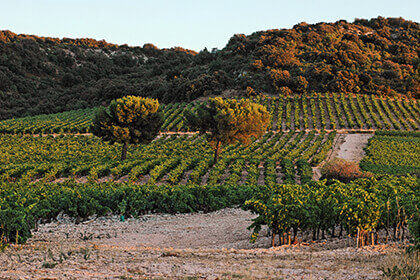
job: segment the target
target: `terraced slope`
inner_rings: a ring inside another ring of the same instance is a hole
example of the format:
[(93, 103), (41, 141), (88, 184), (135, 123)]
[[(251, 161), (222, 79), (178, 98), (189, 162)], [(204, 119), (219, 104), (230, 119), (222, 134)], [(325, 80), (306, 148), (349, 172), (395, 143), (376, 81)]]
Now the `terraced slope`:
[[(318, 129), (336, 130), (340, 129), (349, 130), (373, 130), (380, 129), (409, 131), (420, 130), (420, 103), (414, 99), (401, 99), (381, 98), (365, 95), (355, 95), (334, 94), (330, 95), (315, 95), (303, 97), (295, 96), (274, 98), (265, 96), (253, 98), (255, 102), (263, 104), (272, 115), (270, 130), (307, 130)], [(63, 132), (68, 133), (88, 133), (96, 108), (65, 112), (57, 114), (45, 115), (0, 121), (0, 133), (18, 133), (35, 134), (42, 133), (46, 134)], [(195, 103), (176, 103), (163, 106), (165, 122), (162, 127), (162, 131), (187, 132), (188, 130), (183, 121), (183, 111), (193, 108), (199, 103)]]

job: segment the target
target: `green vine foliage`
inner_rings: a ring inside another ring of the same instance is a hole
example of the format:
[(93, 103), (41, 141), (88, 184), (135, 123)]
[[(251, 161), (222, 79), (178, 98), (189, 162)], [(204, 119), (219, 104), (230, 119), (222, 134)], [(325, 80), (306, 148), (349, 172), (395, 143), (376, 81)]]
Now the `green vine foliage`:
[(247, 198), (252, 197), (252, 192), (258, 192), (258, 186), (202, 185), (162, 185), (161, 186), (111, 183), (100, 184), (96, 183), (76, 184), (73, 180), (58, 184), (46, 184), (41, 182), (32, 184), (24, 181), (14, 182), (8, 182), (0, 181), (0, 236), (4, 236), (8, 242), (14, 242), (24, 243), (31, 235), (31, 229), (36, 228), (37, 223), (54, 220), (60, 213), (65, 214), (78, 220), (83, 220), (95, 214), (100, 215), (112, 214), (136, 217), (146, 213), (182, 213), (203, 211), (207, 212), (242, 204)]
[(263, 192), (257, 193), (255, 197), (246, 201), (243, 208), (249, 210), (258, 215), (250, 227), (254, 231), (250, 240), (255, 241), (263, 226), (268, 226), (274, 236), (290, 232), (305, 231), (309, 230), (316, 231), (329, 231), (338, 226), (343, 227), (348, 234), (355, 234), (357, 230), (368, 232), (392, 227), (409, 225), (413, 238), (418, 238), (418, 224), (420, 196), (419, 182), (413, 177), (396, 177), (386, 176), (379, 179), (375, 178), (361, 179), (345, 184), (338, 181), (328, 184), (325, 180), (299, 186), (290, 184), (266, 186)]
[(9, 242), (24, 243), (31, 235), (31, 230), (36, 228), (38, 223), (52, 221), (61, 213), (82, 221), (93, 215), (104, 215), (113, 214), (128, 217), (137, 217), (146, 213), (183, 213), (203, 211), (208, 212), (228, 207), (241, 206), (259, 215), (250, 226), (253, 230), (252, 240), (256, 239), (262, 227), (266, 224), (276, 236), (292, 230), (295, 232), (313, 230), (329, 231), (336, 226), (342, 226), (351, 235), (358, 229), (368, 231), (391, 228), (397, 226), (408, 226), (414, 239), (418, 243), (418, 225), (420, 198), (420, 183), (413, 177), (398, 177), (386, 176), (382, 178), (360, 179), (347, 184), (336, 181), (329, 185), (324, 181), (314, 182), (304, 185), (287, 184), (283, 185), (272, 184), (266, 185), (199, 185), (195, 184), (179, 185), (140, 185), (128, 183), (92, 183), (78, 184), (71, 180), (56, 184), (39, 182), (30, 184), (24, 181), (12, 182), (0, 181), (0, 235)]

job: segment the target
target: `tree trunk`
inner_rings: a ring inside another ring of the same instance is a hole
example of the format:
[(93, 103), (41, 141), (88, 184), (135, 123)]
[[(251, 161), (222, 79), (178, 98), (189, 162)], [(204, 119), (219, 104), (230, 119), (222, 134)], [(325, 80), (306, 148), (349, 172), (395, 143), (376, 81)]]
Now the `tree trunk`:
[(271, 245), (271, 247), (275, 247), (275, 237), (276, 235), (273, 230), (272, 234)]
[(386, 238), (385, 243), (388, 244), (389, 232), (387, 227), (385, 227), (386, 234)]
[(297, 228), (294, 227), (293, 230), (293, 238), (292, 242), (295, 243), (296, 242), (297, 232)]
[(127, 143), (123, 143), (121, 158), (121, 161), (124, 161), (126, 158), (128, 145)]
[(359, 248), (360, 234), (360, 230), (361, 229), (357, 228), (357, 232), (356, 243), (356, 248)]
[(221, 141), (218, 141), (216, 145), (214, 156), (214, 166), (217, 162), (219, 157), (220, 149)]

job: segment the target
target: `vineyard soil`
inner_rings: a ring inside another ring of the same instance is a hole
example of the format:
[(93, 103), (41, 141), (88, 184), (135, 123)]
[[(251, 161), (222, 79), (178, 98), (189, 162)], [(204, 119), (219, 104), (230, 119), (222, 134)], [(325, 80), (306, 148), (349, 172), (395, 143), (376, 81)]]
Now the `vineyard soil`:
[(374, 135), (372, 134), (346, 134), (344, 137), (344, 141), (338, 148), (336, 157), (339, 158), (357, 163), (359, 163), (365, 155), (364, 149), (368, 143), (368, 139)]
[(18, 279), (35, 277), (45, 279), (119, 279), (179, 278), (194, 277), (205, 279), (253, 279), (257, 278), (312, 279), (379, 279), (381, 275), (379, 268), (388, 259), (386, 255), (399, 250), (393, 247), (377, 246), (357, 250), (351, 247), (346, 247), (346, 239), (324, 242), (285, 246), (269, 249), (270, 241), (268, 237), (259, 238), (256, 244), (249, 244), (250, 231), (246, 229), (254, 215), (248, 212), (237, 209), (225, 209), (220, 211), (206, 214), (148, 215), (120, 222), (116, 216), (89, 220), (83, 223), (75, 224), (66, 219), (59, 219), (59, 222), (41, 225), (38, 232), (24, 245), (10, 247), (0, 257), (1, 268), (0, 279)]
[(338, 133), (335, 138), (333, 147), (330, 152), (327, 156), (324, 162), (323, 162), (318, 166), (313, 168), (313, 179), (318, 181), (321, 176), (321, 168), (326, 162), (331, 160), (335, 158), (339, 158), (354, 162), (359, 163), (365, 155), (364, 149), (367, 145), (369, 139), (374, 135), (372, 134), (364, 134), (358, 133), (352, 134), (342, 133)]

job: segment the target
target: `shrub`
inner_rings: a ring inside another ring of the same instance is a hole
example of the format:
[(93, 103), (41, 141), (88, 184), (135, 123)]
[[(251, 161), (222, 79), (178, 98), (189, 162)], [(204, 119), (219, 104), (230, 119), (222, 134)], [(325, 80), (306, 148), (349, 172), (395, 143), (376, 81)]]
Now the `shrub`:
[(342, 182), (346, 183), (359, 178), (368, 178), (373, 176), (370, 172), (362, 172), (359, 167), (360, 166), (356, 163), (337, 158), (325, 164), (321, 170), (322, 179), (336, 179)]

